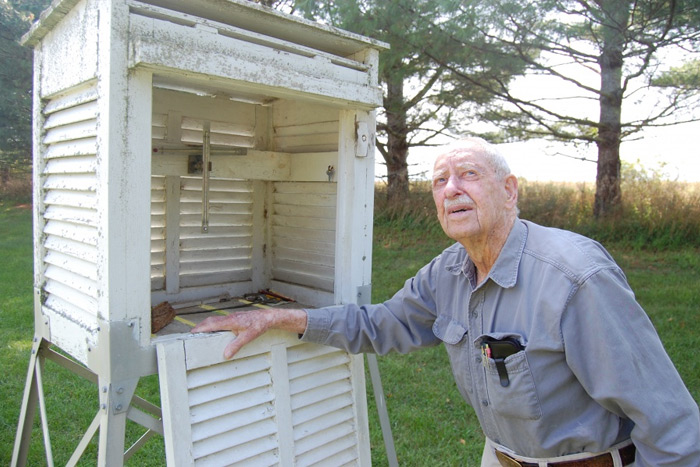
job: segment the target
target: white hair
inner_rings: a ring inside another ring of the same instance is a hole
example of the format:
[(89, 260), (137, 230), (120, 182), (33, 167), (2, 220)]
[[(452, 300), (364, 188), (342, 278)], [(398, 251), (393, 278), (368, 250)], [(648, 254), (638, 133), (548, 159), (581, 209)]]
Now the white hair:
[(457, 155), (461, 153), (473, 153), (476, 147), (481, 156), (483, 156), (486, 162), (494, 171), (499, 178), (504, 178), (511, 174), (510, 168), (505, 158), (495, 144), (490, 143), (484, 139), (479, 137), (467, 137), (447, 145), (444, 151), (438, 156), (449, 155)]

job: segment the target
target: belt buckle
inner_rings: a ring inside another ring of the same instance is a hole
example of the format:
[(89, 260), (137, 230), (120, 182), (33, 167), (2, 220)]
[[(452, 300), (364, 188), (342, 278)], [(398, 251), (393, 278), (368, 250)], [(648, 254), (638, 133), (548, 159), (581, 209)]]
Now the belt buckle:
[(522, 465), (519, 461), (496, 449), (495, 452), (497, 458), (503, 467), (522, 467)]

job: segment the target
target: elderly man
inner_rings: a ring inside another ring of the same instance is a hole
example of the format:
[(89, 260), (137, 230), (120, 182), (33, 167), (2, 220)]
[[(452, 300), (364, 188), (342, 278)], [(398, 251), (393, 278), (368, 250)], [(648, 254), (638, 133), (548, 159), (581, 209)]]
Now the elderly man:
[(387, 302), (360, 307), (352, 304), (305, 310), (264, 310), (207, 319), (192, 332), (231, 330), (237, 334), (224, 353), (229, 359), (238, 349), (270, 328), (284, 329), (301, 334), (301, 339), (343, 348), (351, 352), (405, 352), (442, 343), (447, 349), (456, 383), (464, 399), (474, 408), (486, 437), (482, 466), (689, 466), (700, 467), (700, 419), (698, 408), (666, 353), (650, 321), (637, 302), (621, 270), (600, 244), (574, 233), (540, 226), (517, 217), (518, 181), (494, 146), (478, 138), (463, 140), (437, 157), (431, 186), (441, 227), (456, 243), (426, 265)]

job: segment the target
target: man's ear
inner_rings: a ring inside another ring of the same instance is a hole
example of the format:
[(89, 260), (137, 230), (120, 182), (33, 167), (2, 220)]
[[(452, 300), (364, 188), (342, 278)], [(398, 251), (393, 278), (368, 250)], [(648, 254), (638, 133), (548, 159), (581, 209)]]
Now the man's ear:
[(505, 182), (505, 188), (507, 196), (507, 206), (513, 208), (517, 207), (518, 197), (518, 183), (516, 175), (511, 174), (506, 177)]

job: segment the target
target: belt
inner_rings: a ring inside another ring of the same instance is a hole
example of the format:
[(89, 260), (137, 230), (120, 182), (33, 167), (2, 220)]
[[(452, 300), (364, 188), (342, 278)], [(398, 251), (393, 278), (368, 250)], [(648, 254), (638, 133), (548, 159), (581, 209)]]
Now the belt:
[[(602, 454), (582, 459), (566, 461), (552, 462), (545, 464), (549, 467), (613, 467), (614, 465), (612, 454), (607, 453)], [(503, 467), (539, 467), (539, 463), (526, 462), (520, 461), (496, 449), (496, 456)], [(619, 452), (623, 467), (632, 463), (635, 461), (635, 446), (631, 444), (619, 449)]]

